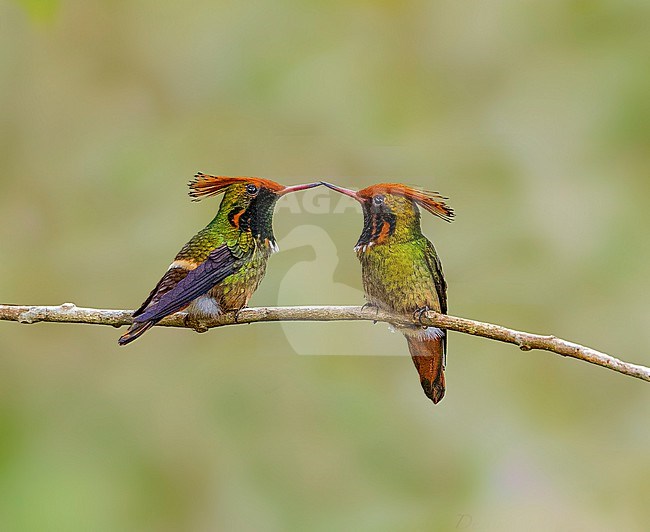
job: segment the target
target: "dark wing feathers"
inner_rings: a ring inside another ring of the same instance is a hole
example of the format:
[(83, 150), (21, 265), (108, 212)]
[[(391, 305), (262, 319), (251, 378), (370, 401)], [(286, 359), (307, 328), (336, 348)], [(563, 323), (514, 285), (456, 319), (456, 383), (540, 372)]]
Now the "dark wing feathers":
[[(425, 254), (426, 262), (433, 279), (440, 305), (440, 312), (447, 315), (447, 285), (444, 276), (441, 263), (433, 244), (427, 239)], [(442, 364), (443, 370), (446, 365), (446, 359), (448, 335), (446, 329), (442, 340), (443, 344), (443, 353)], [(444, 379), (443, 381), (443, 395), (444, 393)]]
[(159, 302), (162, 296), (174, 288), (182, 279), (186, 277), (190, 270), (180, 267), (176, 267), (168, 270), (160, 280), (140, 307), (133, 313), (133, 317), (136, 318), (142, 314), (147, 307), (154, 305)]
[(447, 286), (444, 277), (441, 263), (433, 245), (430, 241), (427, 240), (425, 255), (426, 262), (433, 279), (441, 309), (441, 313), (446, 314), (447, 312)]
[(136, 322), (157, 321), (168, 315), (183, 309), (196, 298), (208, 292), (212, 287), (237, 271), (242, 266), (242, 259), (233, 255), (228, 246), (224, 244), (210, 253), (207, 259), (195, 269), (188, 271), (178, 283), (166, 292), (156, 301), (154, 296), (152, 303), (136, 316)]

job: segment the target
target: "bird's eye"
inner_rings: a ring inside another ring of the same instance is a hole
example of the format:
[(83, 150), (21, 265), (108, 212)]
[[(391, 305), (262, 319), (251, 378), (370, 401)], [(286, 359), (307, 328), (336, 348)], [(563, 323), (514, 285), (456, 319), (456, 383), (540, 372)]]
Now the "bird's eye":
[(246, 187), (247, 194), (254, 195), (258, 192), (258, 188), (256, 185), (252, 184), (248, 184)]
[(373, 197), (373, 203), (378, 206), (379, 206), (384, 204), (384, 196), (382, 195), (377, 195)]

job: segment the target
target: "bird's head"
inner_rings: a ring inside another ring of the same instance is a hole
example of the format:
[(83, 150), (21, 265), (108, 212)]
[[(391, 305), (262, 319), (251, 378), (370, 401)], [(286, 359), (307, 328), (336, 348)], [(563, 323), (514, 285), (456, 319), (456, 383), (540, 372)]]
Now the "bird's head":
[(319, 186), (319, 182), (290, 186), (284, 186), (274, 181), (257, 177), (244, 177), (214, 176), (201, 173), (197, 173), (189, 184), (189, 195), (195, 202), (204, 197), (213, 196), (223, 193), (224, 197), (219, 208), (218, 218), (221, 214), (233, 229), (244, 231), (251, 231), (254, 237), (273, 242), (272, 221), (274, 207), (278, 199), (285, 194)]
[(364, 248), (377, 244), (381, 244), (388, 241), (391, 237), (395, 240), (412, 238), (414, 233), (420, 234), (420, 214), (418, 206), (450, 223), (453, 219), (455, 213), (445, 202), (446, 198), (435, 192), (420, 190), (398, 183), (384, 183), (372, 185), (358, 191), (343, 188), (326, 182), (321, 183), (327, 187), (355, 199), (361, 203), (364, 215), (364, 228), (357, 244), (358, 248)]

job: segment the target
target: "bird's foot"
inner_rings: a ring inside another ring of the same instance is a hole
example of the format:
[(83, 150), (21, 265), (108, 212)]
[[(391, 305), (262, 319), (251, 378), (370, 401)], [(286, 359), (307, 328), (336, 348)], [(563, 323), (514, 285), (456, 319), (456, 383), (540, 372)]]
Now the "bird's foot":
[(197, 316), (191, 314), (187, 314), (184, 320), (185, 326), (192, 329), (198, 333), (206, 333), (209, 329), (208, 323)]
[(234, 323), (237, 324), (239, 323), (239, 318), (241, 311), (247, 308), (245, 305), (243, 308), (237, 309), (233, 311), (234, 319)]
[[(376, 305), (372, 303), (367, 302), (361, 306), (361, 311), (363, 311), (368, 308), (369, 309), (375, 309), (375, 314), (379, 315), (379, 307)], [(373, 320), (373, 324), (375, 324), (378, 322), (375, 320)]]
[(425, 307), (418, 308), (414, 313), (414, 319), (417, 319), (420, 324), (423, 328), (426, 328), (430, 326), (422, 322), (422, 317), (430, 310), (432, 310), (427, 306), (423, 306)]
[(361, 308), (362, 311), (366, 309), (367, 308), (373, 308), (377, 310), (378, 312), (378, 306), (372, 303), (367, 302), (363, 304)]

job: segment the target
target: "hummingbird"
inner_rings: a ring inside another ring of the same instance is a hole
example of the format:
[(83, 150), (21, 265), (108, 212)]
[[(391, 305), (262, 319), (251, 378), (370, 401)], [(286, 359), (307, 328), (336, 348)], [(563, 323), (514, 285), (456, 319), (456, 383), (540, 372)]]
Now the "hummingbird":
[(189, 194), (195, 202), (204, 197), (225, 194), (213, 220), (184, 245), (160, 280), (143, 303), (133, 314), (133, 323), (117, 342), (121, 345), (126, 345), (139, 337), (163, 318), (186, 308), (190, 322), (198, 323), (202, 319), (210, 318), (224, 312), (237, 312), (245, 307), (263, 278), (270, 255), (278, 250), (272, 227), (273, 210), (278, 199), (285, 194), (318, 186), (320, 182), (291, 186), (284, 186), (270, 180), (257, 177), (238, 177), (216, 176), (197, 173), (189, 183)]
[[(447, 287), (440, 260), (434, 246), (421, 232), (419, 206), (448, 222), (452, 221), (455, 212), (445, 204), (446, 198), (435, 192), (417, 190), (402, 184), (394, 183), (376, 184), (355, 192), (332, 184), (321, 182), (326, 186), (361, 202), (364, 218), (363, 230), (354, 249), (361, 263), (363, 287), (368, 304), (389, 312), (419, 316), (428, 309), (447, 314)], [(446, 363), (447, 331), (434, 327), (414, 327), (399, 326), (398, 330), (405, 336), (412, 359), (420, 377), (420, 381), (425, 394), (436, 404), (443, 398), (445, 391), (445, 381), (444, 372)]]

